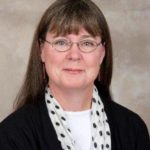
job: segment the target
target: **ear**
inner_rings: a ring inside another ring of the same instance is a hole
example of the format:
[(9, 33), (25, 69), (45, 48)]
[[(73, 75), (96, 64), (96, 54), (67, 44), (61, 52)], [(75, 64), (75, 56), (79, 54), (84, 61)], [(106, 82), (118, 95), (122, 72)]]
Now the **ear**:
[(101, 65), (105, 56), (105, 46), (103, 45), (102, 45), (101, 50), (100, 54), (101, 52), (100, 57), (100, 63), (99, 61), (100, 65)]

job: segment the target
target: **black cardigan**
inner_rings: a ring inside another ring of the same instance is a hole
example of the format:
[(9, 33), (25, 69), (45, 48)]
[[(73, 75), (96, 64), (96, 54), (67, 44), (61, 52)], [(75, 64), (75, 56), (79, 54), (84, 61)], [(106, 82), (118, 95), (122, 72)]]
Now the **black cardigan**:
[[(36, 105), (30, 104), (24, 106), (20, 109), (8, 116), (4, 121), (0, 123), (0, 150), (62, 150), (61, 145), (57, 138), (56, 133), (50, 120), (46, 106), (45, 101), (41, 99)], [(111, 132), (112, 150), (150, 150), (150, 139), (148, 133), (147, 127), (143, 121), (138, 115), (123, 107), (109, 99), (101, 95), (101, 96), (108, 119), (109, 124)]]

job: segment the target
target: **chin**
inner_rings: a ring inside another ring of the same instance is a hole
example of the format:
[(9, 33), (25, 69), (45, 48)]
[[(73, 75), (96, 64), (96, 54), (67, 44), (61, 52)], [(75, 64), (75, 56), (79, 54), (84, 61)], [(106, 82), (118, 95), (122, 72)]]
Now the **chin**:
[(85, 82), (71, 81), (67, 81), (69, 82), (64, 82), (63, 85), (64, 88), (71, 89), (80, 89), (84, 87), (85, 87)]

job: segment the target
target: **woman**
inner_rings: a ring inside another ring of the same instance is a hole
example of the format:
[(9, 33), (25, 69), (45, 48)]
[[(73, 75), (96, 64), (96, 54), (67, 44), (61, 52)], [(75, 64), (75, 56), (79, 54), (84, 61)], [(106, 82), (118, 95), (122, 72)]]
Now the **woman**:
[(108, 27), (105, 19), (99, 8), (91, 0), (56, 0), (46, 11), (41, 19), (34, 36), (29, 63), (24, 83), (17, 98), (17, 106), (16, 111), (5, 119), (0, 125), (0, 149), (3, 150), (86, 150), (150, 150), (150, 142), (147, 128), (144, 123), (138, 115), (112, 101), (110, 94), (109, 87), (111, 82), (112, 70), (112, 49), (111, 40)]

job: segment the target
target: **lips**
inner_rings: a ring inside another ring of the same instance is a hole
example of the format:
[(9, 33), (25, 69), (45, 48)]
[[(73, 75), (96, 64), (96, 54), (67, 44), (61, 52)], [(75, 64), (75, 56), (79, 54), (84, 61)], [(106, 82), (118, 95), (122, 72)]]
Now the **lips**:
[(66, 68), (62, 70), (65, 70), (63, 71), (73, 74), (79, 74), (83, 72), (84, 70), (83, 69), (73, 68)]

